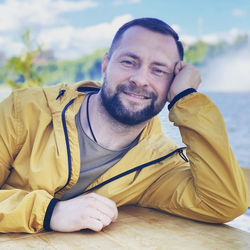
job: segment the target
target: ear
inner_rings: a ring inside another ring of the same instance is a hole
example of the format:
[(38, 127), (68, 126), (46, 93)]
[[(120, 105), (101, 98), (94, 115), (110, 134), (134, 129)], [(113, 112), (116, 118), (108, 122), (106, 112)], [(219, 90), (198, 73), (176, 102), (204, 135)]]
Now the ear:
[(105, 53), (102, 63), (102, 76), (104, 77), (106, 71), (109, 61), (108, 55), (106, 54)]

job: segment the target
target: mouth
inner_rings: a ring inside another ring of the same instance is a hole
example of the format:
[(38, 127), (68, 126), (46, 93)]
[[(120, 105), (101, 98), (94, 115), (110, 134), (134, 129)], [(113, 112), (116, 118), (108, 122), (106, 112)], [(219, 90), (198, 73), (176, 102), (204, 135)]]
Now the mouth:
[(124, 95), (125, 94), (133, 98), (134, 98), (142, 100), (146, 100), (150, 99), (150, 97), (146, 95), (138, 94), (140, 93), (135, 93), (124, 91)]

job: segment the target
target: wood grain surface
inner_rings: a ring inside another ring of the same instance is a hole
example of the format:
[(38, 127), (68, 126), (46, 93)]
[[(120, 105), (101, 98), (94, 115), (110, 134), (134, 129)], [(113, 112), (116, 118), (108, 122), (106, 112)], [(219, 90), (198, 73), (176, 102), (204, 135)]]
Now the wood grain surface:
[(231, 227), (226, 225), (216, 225), (197, 222), (171, 215), (151, 209), (132, 206), (127, 206), (119, 209), (119, 218), (117, 222), (112, 224), (99, 233), (96, 233), (89, 230), (83, 230), (79, 232), (70, 233), (47, 232), (36, 234), (0, 234), (0, 249), (51, 249), (65, 250), (72, 249), (172, 249), (219, 249), (250, 249), (250, 234), (246, 232)]

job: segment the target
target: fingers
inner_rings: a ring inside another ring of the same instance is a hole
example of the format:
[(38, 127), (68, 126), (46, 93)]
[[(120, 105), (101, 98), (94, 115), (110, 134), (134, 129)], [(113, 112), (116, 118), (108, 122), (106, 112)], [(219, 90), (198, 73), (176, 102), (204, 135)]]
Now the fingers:
[(91, 200), (92, 199), (91, 203), (93, 208), (104, 214), (110, 218), (113, 223), (117, 218), (118, 216), (118, 212), (117, 207), (115, 202), (103, 196), (99, 195), (95, 193), (91, 193), (85, 196), (85, 198)]
[(86, 229), (87, 228), (97, 232), (99, 232), (103, 229), (103, 225), (102, 222), (96, 219), (92, 218), (89, 218), (83, 223), (82, 228), (82, 229)]
[(175, 66), (174, 73), (176, 76), (185, 66), (189, 65), (187, 63), (183, 61), (179, 61)]
[(91, 213), (86, 221), (86, 224), (83, 224), (84, 229), (85, 228), (88, 228), (95, 231), (100, 231), (105, 227), (111, 224), (112, 221), (110, 217), (102, 213), (98, 210), (92, 210)]
[(52, 230), (64, 232), (70, 232), (77, 231), (83, 229), (90, 229), (96, 231), (100, 231), (105, 227), (109, 225), (117, 219), (118, 215), (118, 211), (115, 202), (107, 198), (100, 195), (93, 193), (92, 193), (65, 201), (59, 201), (56, 205), (53, 211), (50, 222), (50, 227)]
[(84, 196), (78, 198), (81, 198), (85, 205), (83, 208), (83, 218), (82, 216), (83, 225), (82, 229), (87, 228), (95, 231), (99, 231), (101, 230), (105, 227), (109, 225), (117, 219), (118, 215), (118, 211), (115, 202), (103, 196), (99, 195), (95, 193), (91, 193)]
[(98, 222), (99, 220), (102, 224), (104, 228), (105, 227), (109, 225), (109, 223), (110, 225), (112, 221), (110, 217), (104, 214), (99, 212), (98, 218)]
[(174, 70), (174, 74), (175, 76), (171, 85), (169, 89), (167, 97), (168, 97), (168, 101), (171, 102), (176, 95), (189, 88), (191, 88), (198, 89), (199, 85), (201, 82), (201, 77), (199, 72), (197, 68), (191, 64), (181, 61), (179, 61), (176, 65)]

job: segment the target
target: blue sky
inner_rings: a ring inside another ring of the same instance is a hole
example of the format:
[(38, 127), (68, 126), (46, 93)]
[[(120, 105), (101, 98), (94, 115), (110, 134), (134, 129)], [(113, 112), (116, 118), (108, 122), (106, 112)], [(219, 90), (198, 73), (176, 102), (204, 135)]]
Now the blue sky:
[(217, 31), (225, 31), (234, 28), (245, 30), (249, 30), (250, 22), (250, 0), (211, 0), (207, 1), (195, 0), (181, 0), (177, 1), (171, 0), (163, 0), (119, 1), (110, 1), (100, 0), (98, 1), (99, 7), (90, 9), (83, 15), (87, 18), (83, 18), (82, 13), (76, 13), (72, 19), (73, 25), (90, 25), (97, 24), (101, 22), (111, 21), (117, 15), (131, 14), (134, 18), (146, 16), (155, 17), (162, 19), (170, 24), (175, 24), (180, 25), (185, 33), (197, 36), (200, 31), (201, 25), (203, 33), (211, 33)]
[(56, 56), (62, 58), (75, 58), (90, 53), (97, 48), (108, 46), (115, 32), (123, 23), (135, 18), (148, 16), (162, 19), (171, 25), (179, 33), (182, 40), (187, 43), (195, 42), (198, 38), (211, 43), (215, 43), (219, 40), (233, 41), (238, 34), (250, 34), (250, 0), (212, 0), (208, 1), (194, 0), (109, 0), (41, 0), (0, 0), (0, 51), (4, 51), (7, 57), (19, 53), (22, 49), (22, 45), (20, 41), (20, 36), (26, 28), (32, 28), (33, 34), (37, 37), (38, 41), (48, 48), (52, 48), (55, 52)]

